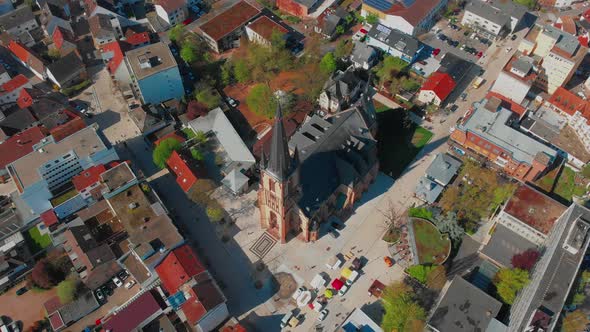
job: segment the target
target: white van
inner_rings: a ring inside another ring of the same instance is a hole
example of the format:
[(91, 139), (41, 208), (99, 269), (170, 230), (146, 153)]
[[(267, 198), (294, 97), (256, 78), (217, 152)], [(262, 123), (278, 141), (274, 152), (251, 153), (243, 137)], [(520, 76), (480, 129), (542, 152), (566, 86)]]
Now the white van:
[(285, 328), (289, 323), (289, 322), (293, 316), (293, 312), (291, 311), (290, 310), (282, 319), (280, 325), (281, 328)]

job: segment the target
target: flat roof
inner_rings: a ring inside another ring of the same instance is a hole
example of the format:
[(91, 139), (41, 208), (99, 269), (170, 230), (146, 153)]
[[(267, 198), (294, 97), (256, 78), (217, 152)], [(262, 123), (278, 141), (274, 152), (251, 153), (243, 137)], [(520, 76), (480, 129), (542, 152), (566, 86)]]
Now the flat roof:
[(563, 213), (567, 207), (527, 185), (522, 185), (515, 191), (513, 195), (506, 204), (503, 211), (516, 219), (545, 234), (549, 233), (556, 221)]
[(245, 1), (240, 1), (217, 15), (213, 17), (199, 27), (202, 32), (206, 34), (215, 41), (219, 40), (230, 33), (246, 24), (250, 20), (260, 13), (260, 10)]
[(48, 162), (70, 152), (74, 152), (79, 158), (85, 158), (95, 153), (106, 149), (106, 145), (98, 135), (97, 130), (97, 126), (89, 126), (80, 130), (56, 143), (51, 136), (44, 139), (38, 144), (34, 145), (32, 152), (11, 163), (7, 166), (11, 171), (11, 176), (16, 177), (24, 189), (40, 180), (39, 167)]
[(515, 120), (511, 111), (505, 108), (500, 106), (495, 110), (489, 110), (485, 107), (494, 105), (487, 98), (481, 102), (477, 104), (471, 114), (467, 116), (463, 123), (457, 126), (458, 129), (468, 131), (496, 145), (505, 150), (512, 155), (512, 158), (520, 162), (524, 162), (531, 164), (539, 154), (544, 154), (552, 159), (556, 158), (557, 151), (534, 139), (510, 126), (509, 123)]
[(127, 163), (124, 162), (106, 171), (100, 175), (102, 181), (107, 185), (110, 190), (113, 190), (120, 187), (129, 182), (137, 178)]
[(177, 64), (168, 46), (161, 42), (148, 45), (126, 52), (126, 57), (137, 80), (140, 80), (157, 73), (172, 68), (177, 67)]
[(493, 261), (506, 267), (511, 267), (511, 260), (514, 255), (519, 254), (527, 250), (527, 249), (536, 248), (536, 245), (508, 228), (501, 224), (496, 224), (494, 232), (491, 237), (491, 238), (481, 251), (482, 254), (493, 260)]
[(284, 34), (289, 31), (284, 27), (267, 16), (264, 15), (259, 17), (255, 20), (247, 25), (248, 28), (252, 30), (265, 39), (269, 41), (271, 40), (272, 34), (275, 30), (278, 33)]

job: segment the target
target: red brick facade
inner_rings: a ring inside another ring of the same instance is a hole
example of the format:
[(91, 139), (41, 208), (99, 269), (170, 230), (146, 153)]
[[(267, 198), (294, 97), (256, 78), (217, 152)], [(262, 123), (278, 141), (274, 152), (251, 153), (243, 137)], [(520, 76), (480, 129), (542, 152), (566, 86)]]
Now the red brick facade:
[(309, 9), (301, 4), (298, 3), (293, 0), (277, 0), (276, 3), (277, 7), (282, 11), (286, 12), (291, 15), (299, 17), (304, 17), (308, 15)]

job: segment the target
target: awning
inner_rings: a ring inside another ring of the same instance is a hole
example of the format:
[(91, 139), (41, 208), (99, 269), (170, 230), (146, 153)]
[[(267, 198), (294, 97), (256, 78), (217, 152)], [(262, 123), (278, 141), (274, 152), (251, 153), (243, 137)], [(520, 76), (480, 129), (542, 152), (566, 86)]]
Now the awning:
[(341, 276), (347, 279), (349, 278), (352, 273), (352, 271), (348, 268), (344, 268), (341, 272)]
[(344, 286), (344, 282), (339, 279), (334, 279), (332, 282), (332, 288), (333, 288), (338, 291), (339, 290)]

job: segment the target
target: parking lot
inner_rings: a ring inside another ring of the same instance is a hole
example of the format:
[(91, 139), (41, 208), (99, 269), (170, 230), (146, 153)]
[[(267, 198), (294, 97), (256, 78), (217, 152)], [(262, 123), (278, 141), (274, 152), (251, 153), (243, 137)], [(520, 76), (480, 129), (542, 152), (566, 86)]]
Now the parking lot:
[[(473, 62), (477, 62), (479, 59), (477, 55), (480, 51), (483, 58), (485, 52), (492, 43), (492, 41), (481, 38), (484, 42), (474, 38), (476, 34), (456, 23), (454, 30), (450, 25), (448, 20), (442, 19), (427, 33), (424, 36), (423, 42), (435, 49), (441, 49), (442, 54), (450, 52), (466, 60)], [(476, 49), (471, 54), (467, 52), (468, 48)], [(450, 45), (453, 40), (456, 46)], [(441, 37), (444, 39), (439, 39)]]

